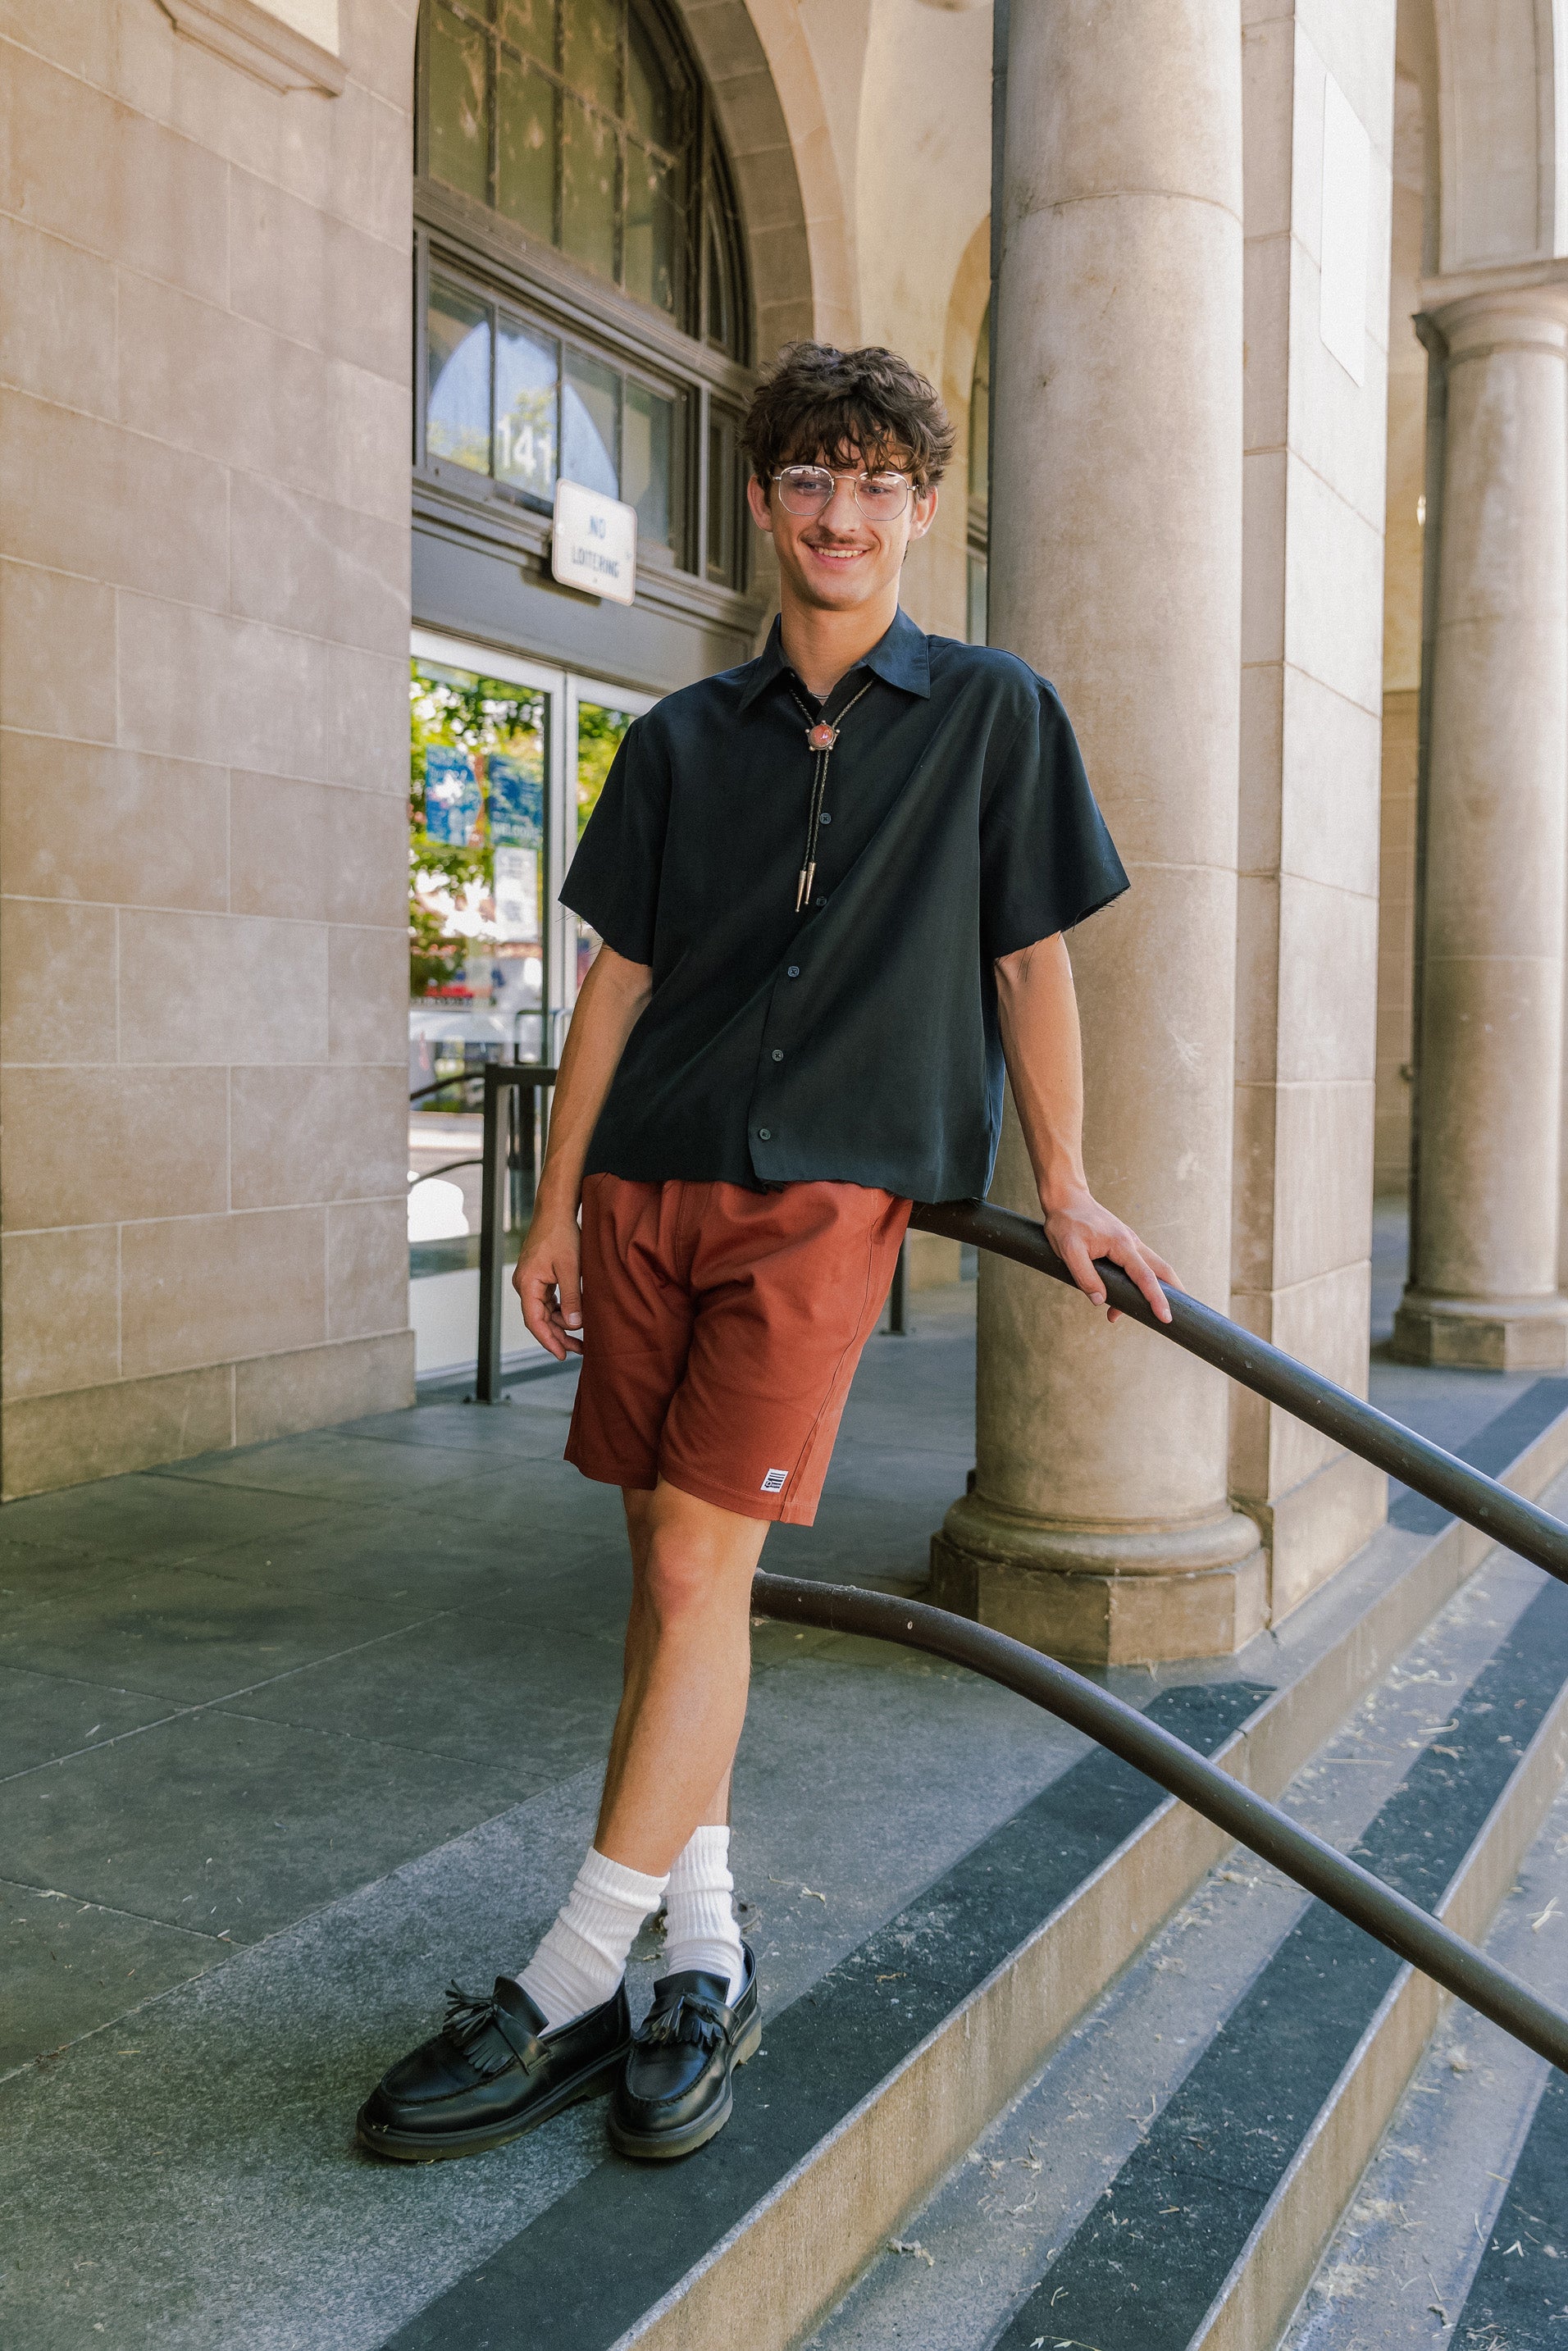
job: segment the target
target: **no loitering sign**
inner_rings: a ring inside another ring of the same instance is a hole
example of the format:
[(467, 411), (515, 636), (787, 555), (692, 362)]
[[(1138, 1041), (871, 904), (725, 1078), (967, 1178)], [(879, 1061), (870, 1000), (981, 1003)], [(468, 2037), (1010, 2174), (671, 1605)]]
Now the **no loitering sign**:
[(630, 605), (635, 595), (637, 517), (635, 507), (562, 478), (558, 482), (555, 494), (551, 569), (557, 581), (596, 596)]

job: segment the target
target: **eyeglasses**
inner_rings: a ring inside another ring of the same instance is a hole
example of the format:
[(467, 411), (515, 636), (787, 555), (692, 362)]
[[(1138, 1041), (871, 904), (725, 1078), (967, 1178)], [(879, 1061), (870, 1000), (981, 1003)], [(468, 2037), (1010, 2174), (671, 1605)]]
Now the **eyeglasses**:
[(913, 487), (907, 475), (893, 470), (839, 474), (824, 466), (794, 464), (775, 473), (772, 479), (777, 486), (781, 506), (793, 516), (807, 517), (821, 515), (831, 502), (838, 480), (849, 480), (856, 505), (871, 520), (892, 521), (904, 512)]

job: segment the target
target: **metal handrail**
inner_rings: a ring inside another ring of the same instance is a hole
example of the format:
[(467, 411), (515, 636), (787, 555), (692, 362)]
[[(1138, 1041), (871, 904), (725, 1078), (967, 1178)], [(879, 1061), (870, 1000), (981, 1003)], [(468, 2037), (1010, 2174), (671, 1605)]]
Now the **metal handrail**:
[[(1095, 1261), (1110, 1303), (1370, 1462), (1559, 1580), (1568, 1583), (1568, 1528), (1541, 1509), (1176, 1288), (1166, 1289), (1173, 1320), (1162, 1324), (1128, 1275), (1108, 1259)], [(1047, 1242), (1041, 1226), (1016, 1213), (977, 1201), (915, 1207), (911, 1224), (996, 1253), (1076, 1288), (1072, 1276)]]
[[(1012, 1689), (1106, 1747), (1551, 2063), (1568, 2074), (1568, 2019), (1439, 1922), (1140, 1713), (1064, 1666), (998, 1633), (922, 1603), (758, 1572), (751, 1604), (759, 1614), (881, 1638), (946, 1657)], [(1568, 1583), (1568, 1527), (1181, 1290), (1166, 1288), (1172, 1320), (1163, 1324), (1127, 1275), (1110, 1260), (1095, 1261), (1110, 1303), (1283, 1408), (1554, 1576)], [(501, 1136), (502, 1091), (526, 1086), (549, 1093), (558, 1075), (554, 1066), (487, 1063), (485, 1069), (479, 1353), (475, 1400), (501, 1401), (500, 1320), (506, 1177), (510, 1156)], [(1005, 1257), (1076, 1288), (1037, 1223), (1007, 1210), (974, 1201), (916, 1206), (911, 1225)]]
[[(538, 1176), (537, 1146), (548, 1138), (549, 1096), (559, 1072), (549, 1063), (491, 1063), (484, 1065), (478, 1331), (475, 1402), (492, 1405), (504, 1401), (501, 1362), (501, 1323), (507, 1268), (503, 1243), (507, 1224), (507, 1185), (509, 1173), (524, 1174), (530, 1205)], [(526, 1122), (526, 1150), (514, 1155), (511, 1144), (509, 1100), (507, 1105), (507, 1133), (503, 1134), (503, 1093), (525, 1088), (544, 1096), (543, 1135), (536, 1134), (536, 1122)]]
[(459, 1073), (410, 1092), (408, 1099), (411, 1105), (435, 1093), (478, 1082), (482, 1076), (482, 1069)]
[(1568, 2074), (1568, 2018), (1425, 1911), (1133, 1708), (1068, 1667), (1009, 1637), (927, 1604), (862, 1589), (827, 1585), (759, 1571), (753, 1579), (753, 1612), (779, 1621), (887, 1640), (951, 1660), (1018, 1693), (1112, 1751), (1559, 2069)]

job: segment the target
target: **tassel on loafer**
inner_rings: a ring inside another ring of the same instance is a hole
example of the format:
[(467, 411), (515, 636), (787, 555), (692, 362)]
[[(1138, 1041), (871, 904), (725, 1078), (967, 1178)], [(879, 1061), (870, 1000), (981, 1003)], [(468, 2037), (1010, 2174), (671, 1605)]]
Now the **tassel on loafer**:
[(754, 2055), (761, 2041), (761, 2019), (754, 1955), (744, 1944), (745, 1978), (733, 2007), (727, 2004), (727, 1983), (724, 1977), (692, 1970), (656, 1981), (653, 2007), (636, 2032), (613, 2094), (608, 2125), (611, 2142), (622, 2154), (642, 2159), (671, 2159), (692, 2153), (722, 2129), (733, 2108), (732, 2072)]
[(356, 2137), (361, 2148), (396, 2160), (424, 2162), (486, 2151), (517, 2138), (567, 2106), (610, 2089), (626, 2057), (632, 2035), (624, 1982), (610, 2001), (554, 2031), (517, 1980), (501, 1975), (490, 1995), (468, 1993), (451, 1984), (444, 2029), (392, 2067), (357, 2114)]

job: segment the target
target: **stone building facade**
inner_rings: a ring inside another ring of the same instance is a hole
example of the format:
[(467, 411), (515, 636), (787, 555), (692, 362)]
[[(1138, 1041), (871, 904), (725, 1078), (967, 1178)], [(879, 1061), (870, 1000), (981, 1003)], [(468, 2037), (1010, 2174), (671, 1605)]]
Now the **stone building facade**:
[[(1001, 46), (988, 7), (890, 0), (12, 0), (0, 12), (0, 1470), (11, 1496), (340, 1419), (412, 1397), (405, 1219), (409, 667), (512, 694), (543, 774), (532, 1008), (541, 1051), (559, 1040), (584, 948), (545, 913), (570, 841), (570, 731), (745, 655), (768, 616), (767, 572), (740, 533), (732, 422), (755, 369), (792, 335), (894, 344), (938, 381), (974, 462), (910, 561), (906, 604), (928, 629), (991, 634), (1058, 682), (1135, 886), (1073, 946), (1085, 1008), (1091, 1176), (1203, 1296), (1354, 1389), (1365, 1387), (1372, 1207), (1414, 1191), (1411, 1274), (1395, 1343), (1425, 1360), (1562, 1365), (1563, 925), (1568, 882), (1568, 220), (1552, 16), (1528, 0), (1017, 0)], [(977, 1474), (935, 1542), (938, 1592), (1040, 1645), (1100, 1659), (1214, 1653), (1286, 1616), (1381, 1520), (1382, 1481), (1276, 1412), (1003, 1267), (983, 1268)], [(635, 602), (585, 599), (550, 579), (549, 493), (585, 466), (641, 518)], [(997, 1196), (1027, 1207), (1022, 1155), (1009, 1137)]]

